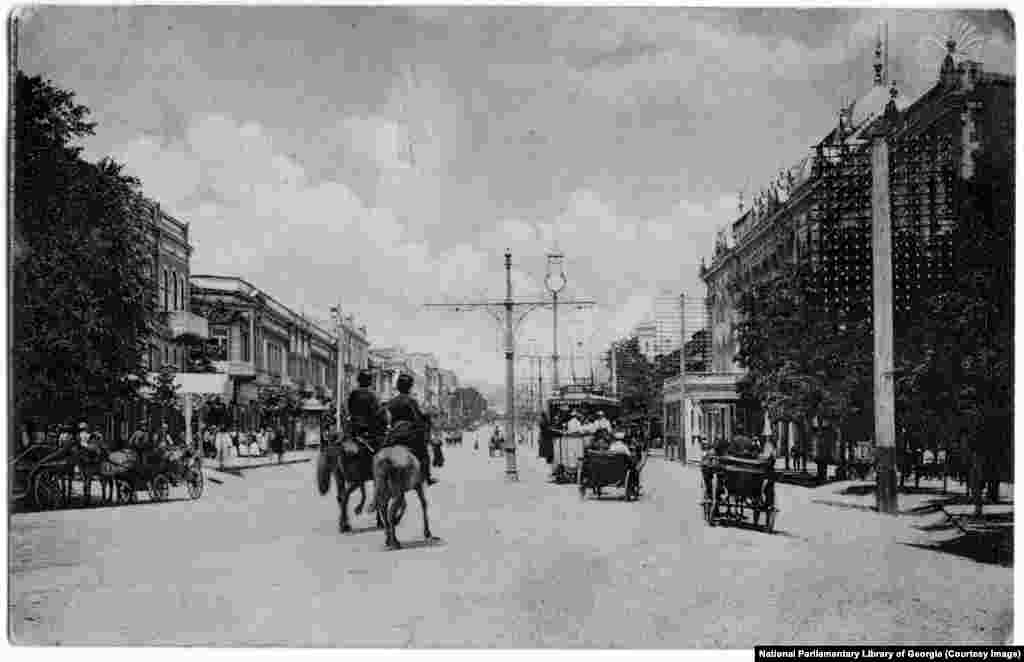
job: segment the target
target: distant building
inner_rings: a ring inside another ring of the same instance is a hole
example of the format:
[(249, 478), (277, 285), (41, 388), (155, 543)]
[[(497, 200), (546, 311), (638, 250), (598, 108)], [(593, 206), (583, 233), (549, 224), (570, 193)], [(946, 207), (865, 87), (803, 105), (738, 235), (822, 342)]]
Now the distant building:
[(654, 318), (656, 330), (655, 355), (667, 355), (678, 349), (680, 345), (681, 327), (680, 302), (678, 294), (662, 293), (655, 298), (654, 307)]
[[(267, 422), (261, 419), (258, 405), (261, 391), (270, 387), (280, 387), (294, 391), (306, 400), (305, 406), (318, 415), (324, 401), (335, 398), (337, 367), (337, 340), (330, 331), (290, 309), (259, 288), (240, 278), (214, 275), (194, 275), (191, 279), (191, 298), (194, 309), (203, 313), (209, 321), (210, 336), (214, 351), (212, 358), (215, 370), (228, 374), (232, 381), (232, 397), (229, 406), (233, 423), (241, 429), (253, 429)], [(297, 421), (293, 439), (306, 443), (319, 443), (319, 437), (306, 422)]]
[(658, 353), (658, 329), (656, 320), (647, 320), (642, 322), (634, 327), (633, 334), (638, 340), (639, 350), (648, 360), (653, 362), (655, 357)]

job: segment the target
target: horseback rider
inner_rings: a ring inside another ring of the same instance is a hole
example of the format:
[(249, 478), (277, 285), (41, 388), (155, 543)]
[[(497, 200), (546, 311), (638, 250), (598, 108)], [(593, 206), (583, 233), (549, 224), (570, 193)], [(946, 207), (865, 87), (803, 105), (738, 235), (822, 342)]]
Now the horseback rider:
[(396, 385), (399, 393), (388, 402), (386, 409), (390, 415), (392, 426), (403, 421), (407, 422), (413, 426), (414, 433), (410, 438), (395, 442), (407, 445), (420, 462), (426, 484), (433, 485), (438, 481), (431, 477), (430, 464), (427, 445), (427, 420), (414, 397), (410, 393), (413, 383), (413, 377), (407, 374), (401, 374), (398, 378)]
[(358, 388), (350, 393), (347, 404), (350, 420), (350, 434), (354, 437), (363, 438), (374, 452), (379, 446), (386, 428), (386, 414), (379, 401), (376, 394), (369, 388), (372, 382), (372, 376), (370, 372), (363, 370), (357, 376)]

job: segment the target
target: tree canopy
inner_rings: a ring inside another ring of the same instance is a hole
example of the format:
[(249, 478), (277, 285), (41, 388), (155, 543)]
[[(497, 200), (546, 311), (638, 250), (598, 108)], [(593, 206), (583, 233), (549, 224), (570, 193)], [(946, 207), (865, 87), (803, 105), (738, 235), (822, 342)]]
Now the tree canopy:
[(16, 414), (21, 417), (55, 420), (110, 412), (117, 402), (138, 397), (138, 387), (145, 383), (144, 360), (155, 304), (149, 270), (148, 237), (138, 182), (124, 174), (120, 165), (108, 159), (92, 164), (81, 160), (78, 140), (92, 133), (92, 124), (86, 121), (89, 109), (75, 103), (73, 95), (37, 77), (17, 73), (14, 216), (13, 333), (12, 349)]

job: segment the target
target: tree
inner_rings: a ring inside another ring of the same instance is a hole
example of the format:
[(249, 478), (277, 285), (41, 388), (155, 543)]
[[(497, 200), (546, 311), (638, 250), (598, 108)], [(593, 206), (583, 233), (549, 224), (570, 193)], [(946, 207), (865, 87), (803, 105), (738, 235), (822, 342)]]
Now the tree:
[[(640, 349), (638, 338), (634, 336), (616, 343), (616, 370), (622, 418), (628, 418), (635, 416), (648, 417), (653, 403), (655, 381), (654, 368)], [(660, 382), (657, 389), (660, 390)]]
[(1013, 364), (1013, 324), (1014, 168), (1013, 141), (998, 141), (987, 135), (987, 141), (976, 156), (974, 178), (960, 182), (960, 215), (953, 236), (953, 280), (947, 289), (931, 297), (917, 333), (922, 350), (917, 360), (908, 364), (904, 378), (909, 389), (922, 393), (922, 416), (933, 416), (936, 432), (947, 439), (965, 440), (972, 470), (971, 490), (977, 515), (981, 515), (983, 482), (987, 483), (989, 500), (997, 500), (1001, 468), (1012, 466)]
[(261, 389), (258, 401), (258, 405), (261, 417), (264, 421), (268, 421), (272, 424), (286, 426), (290, 435), (291, 429), (290, 423), (301, 413), (301, 402), (298, 392), (292, 389), (280, 386), (274, 386)]
[(92, 133), (93, 125), (87, 122), (88, 109), (75, 103), (72, 94), (38, 78), (17, 73), (14, 231), (16, 242), (12, 295), (14, 311), (12, 349), (16, 416), (47, 419), (110, 413), (118, 403), (138, 397), (138, 385), (145, 383), (144, 361), (155, 305), (149, 268), (148, 241), (138, 181), (124, 175), (121, 166), (108, 159), (92, 165), (79, 159), (80, 147), (74, 142)]
[[(806, 440), (815, 420), (839, 431), (859, 421), (871, 410), (872, 376), (872, 340), (867, 293), (854, 294), (840, 306), (833, 301), (822, 284), (821, 274), (807, 264), (787, 266), (740, 292), (738, 309), (742, 320), (735, 326), (740, 346), (736, 362), (748, 371), (741, 382), (741, 392), (761, 403), (769, 416), (775, 421), (796, 423)], [(819, 473), (830, 458), (827, 448), (819, 446)], [(807, 452), (806, 443), (801, 443), (801, 451)]]
[(166, 364), (157, 372), (153, 381), (153, 394), (151, 399), (154, 405), (158, 408), (160, 425), (167, 422), (169, 411), (177, 409), (177, 404), (179, 385), (175, 383), (175, 367)]

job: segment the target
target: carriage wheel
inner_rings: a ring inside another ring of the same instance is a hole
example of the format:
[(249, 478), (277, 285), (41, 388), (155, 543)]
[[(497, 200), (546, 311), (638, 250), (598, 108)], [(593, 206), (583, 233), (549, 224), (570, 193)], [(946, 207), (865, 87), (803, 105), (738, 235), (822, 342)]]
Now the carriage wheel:
[(116, 503), (121, 504), (125, 504), (134, 503), (136, 499), (135, 490), (131, 482), (123, 478), (117, 478), (115, 481), (115, 495)]
[(204, 487), (204, 476), (201, 467), (196, 463), (186, 471), (185, 481), (188, 493), (191, 499), (199, 499), (202, 495)]
[(151, 500), (157, 502), (163, 501), (168, 499), (170, 487), (168, 478), (162, 473), (153, 477), (150, 482), (148, 487)]
[(54, 470), (43, 470), (38, 473), (34, 481), (32, 494), (35, 504), (41, 509), (55, 509), (64, 507), (66, 503), (63, 486), (60, 476)]

